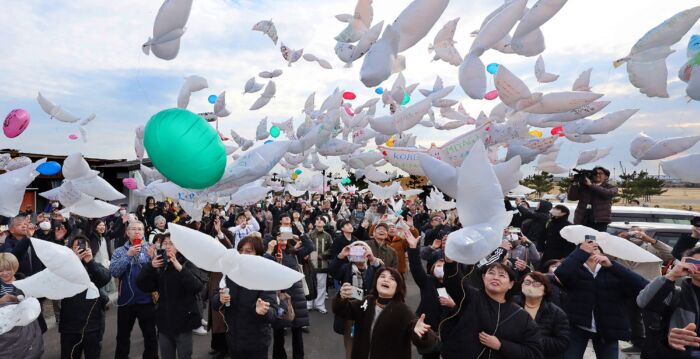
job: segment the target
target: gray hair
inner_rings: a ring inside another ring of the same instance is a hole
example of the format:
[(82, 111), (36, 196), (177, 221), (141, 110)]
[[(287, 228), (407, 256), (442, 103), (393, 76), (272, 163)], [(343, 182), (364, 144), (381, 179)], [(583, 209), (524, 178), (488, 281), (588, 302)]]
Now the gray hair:
[(156, 216), (154, 220), (154, 224), (157, 223), (161, 222), (166, 223), (166, 219), (161, 215), (157, 215), (159, 216)]
[(10, 229), (20, 224), (20, 222), (27, 220), (27, 217), (25, 216), (20, 215), (14, 217), (10, 220), (9, 227)]
[(128, 223), (127, 230), (131, 229), (134, 225), (140, 225), (145, 228), (144, 223), (138, 220), (133, 220), (135, 221), (131, 221)]

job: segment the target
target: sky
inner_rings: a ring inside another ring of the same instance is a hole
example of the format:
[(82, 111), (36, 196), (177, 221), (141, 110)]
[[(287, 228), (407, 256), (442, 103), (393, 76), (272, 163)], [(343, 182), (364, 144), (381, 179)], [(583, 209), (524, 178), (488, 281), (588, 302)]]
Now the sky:
[[(265, 116), (277, 123), (293, 116), (296, 126), (304, 120), (301, 110), (308, 95), (315, 91), (317, 105), (336, 88), (357, 93), (356, 106), (378, 95), (358, 81), (362, 59), (347, 69), (334, 53), (335, 37), (345, 26), (334, 15), (354, 12), (355, 1), (325, 0), (195, 0), (178, 56), (170, 62), (143, 54), (140, 47), (152, 33), (153, 21), (162, 2), (137, 0), (104, 1), (84, 0), (61, 1), (26, 0), (6, 2), (0, 12), (2, 53), (0, 60), (0, 114), (22, 107), (31, 113), (32, 123), (22, 135), (12, 140), (0, 135), (0, 148), (65, 155), (79, 151), (89, 157), (134, 159), (134, 129), (161, 110), (174, 107), (184, 76), (199, 75), (208, 79), (209, 88), (193, 94), (188, 108), (194, 112), (212, 111), (206, 97), (225, 91), (231, 116), (219, 120), (219, 129), (226, 135), (232, 128), (244, 137), (253, 138), (258, 121)], [(593, 67), (592, 88), (612, 103), (592, 119), (614, 111), (636, 107), (641, 110), (617, 130), (585, 145), (565, 141), (557, 161), (566, 166), (573, 166), (580, 150), (612, 146), (612, 154), (597, 163), (621, 173), (620, 161), (627, 171), (643, 168), (656, 175), (659, 161), (646, 161), (634, 168), (628, 146), (634, 136), (642, 131), (655, 138), (700, 135), (700, 103), (687, 99), (684, 84), (675, 75), (686, 60), (685, 48), (691, 34), (700, 33), (698, 24), (677, 44), (667, 60), (669, 99), (647, 98), (630, 84), (624, 67), (614, 69), (611, 61), (625, 56), (636, 41), (650, 29), (680, 11), (699, 5), (697, 1), (683, 0), (664, 1), (652, 0), (624, 1), (594, 0), (571, 0), (554, 18), (542, 27), (547, 47), (543, 54), (548, 72), (561, 75), (557, 82), (541, 85), (536, 82), (533, 69), (536, 58), (502, 54), (491, 49), (482, 56), (483, 63), (504, 63), (535, 92), (567, 91), (580, 72)], [(419, 82), (419, 88), (431, 88), (437, 74), (449, 85), (456, 85), (456, 89), (448, 98), (459, 100), (474, 118), (482, 110), (488, 113), (499, 101), (478, 101), (467, 98), (457, 84), (458, 68), (443, 62), (432, 62), (428, 49), (436, 33), (447, 21), (460, 17), (455, 37), (457, 50), (464, 56), (473, 40), (468, 34), (477, 29), (485, 16), (502, 3), (498, 0), (453, 0), (428, 35), (405, 53), (408, 68), (403, 72), (408, 84)], [(278, 49), (264, 34), (250, 30), (257, 21), (273, 19), (281, 41), (294, 50), (299, 48), (331, 62), (334, 68), (329, 71), (302, 59), (288, 68)], [(275, 80), (278, 94), (260, 111), (247, 111), (259, 94), (242, 94), (245, 81), (264, 70), (282, 69), (285, 73)], [(48, 117), (36, 103), (37, 92), (81, 118), (95, 112), (97, 118), (87, 126), (89, 142), (68, 140), (69, 134), (79, 134), (77, 124), (67, 124)], [(473, 128), (469, 126), (446, 132), (420, 126), (408, 131), (418, 136), (418, 145), (441, 144)], [(410, 0), (375, 0), (374, 22), (391, 23)], [(321, 158), (338, 169), (339, 160)], [(390, 88), (396, 74), (381, 85)], [(700, 153), (699, 143), (686, 153)], [(534, 163), (522, 169), (531, 174)], [(379, 107), (378, 115), (389, 112)], [(416, 91), (414, 101), (423, 97)]]

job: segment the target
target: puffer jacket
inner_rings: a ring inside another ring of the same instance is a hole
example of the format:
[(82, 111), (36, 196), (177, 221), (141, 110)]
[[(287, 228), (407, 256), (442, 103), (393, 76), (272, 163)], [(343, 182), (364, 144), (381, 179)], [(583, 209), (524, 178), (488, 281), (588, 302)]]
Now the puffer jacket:
[[(226, 284), (230, 291), (231, 301), (229, 306), (222, 306), (219, 300), (219, 292), (218, 287), (211, 295), (211, 306), (215, 316), (224, 316), (227, 328), (226, 336), (229, 351), (263, 351), (269, 347), (271, 339), (271, 325), (276, 319), (277, 306), (274, 292), (266, 291), (249, 290), (236, 284), (226, 277)], [(271, 304), (267, 315), (258, 315), (256, 311), (256, 303), (258, 298)]]
[[(25, 326), (17, 326), (6, 332), (0, 335), (0, 347), (2, 351), (1, 357), (6, 358), (10, 358), (37, 359), (41, 358), (44, 351), (43, 338), (42, 331), (38, 320), (36, 320)], [(16, 303), (1, 303), (0, 308), (12, 305), (19, 305)], [(25, 300), (36, 301), (33, 297)], [(37, 307), (41, 305), (37, 302), (35, 304)]]
[[(109, 300), (105, 292), (101, 291), (98, 298), (94, 299), (86, 299), (87, 290), (70, 297), (61, 300), (60, 317), (58, 332), (65, 334), (75, 334), (83, 332), (87, 333), (104, 329), (105, 311), (105, 307)], [(109, 270), (94, 260), (84, 264), (84, 266), (91, 280), (98, 289), (104, 286), (111, 280)]]
[[(291, 327), (295, 328), (309, 326), (310, 324), (308, 311), (302, 282), (300, 281), (294, 283), (291, 287), (283, 290), (292, 297), (292, 302), (295, 314), (295, 319), (291, 322), (276, 321), (273, 325), (274, 328), (280, 328)], [(289, 246), (287, 250), (283, 252), (283, 256), (281, 264), (286, 266), (291, 269), (299, 272), (299, 262), (296, 254), (290, 252)], [(313, 249), (312, 244), (310, 248), (303, 249), (308, 246), (303, 243), (301, 248), (297, 255), (302, 257), (308, 255)], [(306, 238), (302, 243), (306, 241), (311, 241)]]
[(579, 202), (575, 211), (574, 220), (574, 224), (584, 224), (587, 206), (590, 204), (592, 206), (594, 222), (599, 223), (608, 223), (612, 222), (611, 212), (612, 200), (618, 193), (618, 188), (608, 182), (604, 182), (600, 184), (593, 184), (589, 187), (576, 184), (571, 185), (568, 192), (568, 200)]
[(631, 335), (629, 321), (627, 313), (627, 303), (629, 298), (635, 298), (639, 292), (648, 283), (644, 278), (613, 261), (610, 267), (602, 267), (595, 277), (584, 265), (590, 254), (578, 248), (571, 253), (560, 265), (554, 273), (566, 291), (568, 299), (564, 309), (572, 326), (581, 326), (590, 329), (593, 317), (595, 318), (596, 331), (604, 338), (618, 340), (629, 340)]
[(195, 274), (197, 268), (178, 252), (177, 257), (182, 266), (182, 270), (178, 272), (170, 262), (164, 268), (153, 268), (150, 262), (144, 265), (136, 280), (136, 285), (144, 292), (159, 291), (159, 298), (156, 307), (156, 322), (159, 332), (173, 336), (198, 328), (201, 324), (201, 316), (198, 309), (196, 294), (202, 291), (204, 284)]
[[(565, 312), (560, 308), (548, 300), (543, 300), (535, 317), (535, 321), (538, 326), (542, 341), (543, 358), (548, 359), (558, 359), (563, 358), (563, 354), (566, 350), (570, 342), (569, 337), (570, 328), (568, 319)], [(524, 302), (524, 297), (518, 297), (515, 301), (522, 305)]]

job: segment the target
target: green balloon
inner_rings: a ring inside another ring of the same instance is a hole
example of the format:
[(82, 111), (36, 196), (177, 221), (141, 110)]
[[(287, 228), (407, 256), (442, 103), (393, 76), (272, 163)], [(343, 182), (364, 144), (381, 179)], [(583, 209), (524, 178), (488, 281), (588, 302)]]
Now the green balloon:
[(270, 129), (270, 134), (273, 138), (277, 138), (280, 134), (280, 128), (277, 126), (272, 126)]
[(401, 105), (406, 105), (410, 100), (410, 95), (407, 93), (406, 92), (402, 101)]
[(223, 176), (226, 164), (226, 155), (225, 148), (216, 130), (201, 117), (189, 111), (176, 108), (161, 111), (153, 116), (148, 122), (145, 128), (144, 139), (144, 145), (150, 159), (158, 171), (171, 181), (182, 187), (192, 189), (204, 189), (214, 184)]

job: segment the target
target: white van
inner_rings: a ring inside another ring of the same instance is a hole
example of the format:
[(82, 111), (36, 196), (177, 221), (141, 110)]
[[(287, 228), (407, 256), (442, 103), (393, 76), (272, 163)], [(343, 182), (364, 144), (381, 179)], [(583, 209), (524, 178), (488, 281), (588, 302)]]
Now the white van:
[(692, 233), (692, 225), (688, 224), (662, 223), (640, 222), (614, 222), (608, 225), (607, 232), (615, 235), (628, 230), (633, 227), (638, 227), (642, 229), (651, 237), (669, 245), (669, 246), (674, 247), (679, 238), (683, 235)]
[[(612, 206), (612, 222), (649, 222), (658, 223), (681, 224), (690, 225), (690, 221), (693, 217), (700, 216), (700, 212), (663, 208), (645, 207), (623, 206)], [(562, 204), (569, 208), (570, 212), (569, 220), (573, 223), (574, 213), (577, 205), (574, 203), (553, 203), (553, 205)]]

